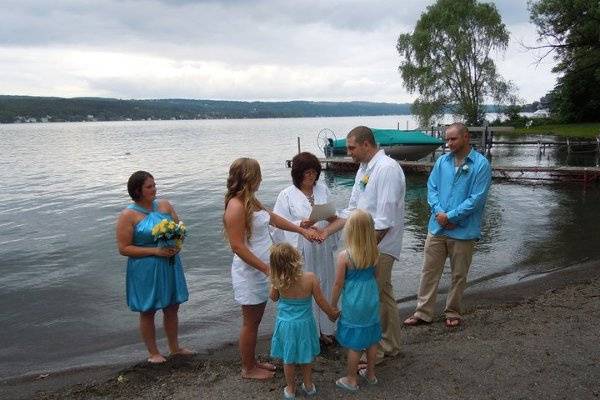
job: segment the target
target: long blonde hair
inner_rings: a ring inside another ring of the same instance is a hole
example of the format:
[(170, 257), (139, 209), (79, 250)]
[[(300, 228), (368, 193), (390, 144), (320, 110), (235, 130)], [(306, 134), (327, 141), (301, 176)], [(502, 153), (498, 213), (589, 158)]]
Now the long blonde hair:
[(277, 289), (288, 289), (299, 280), (303, 273), (302, 268), (302, 259), (298, 251), (293, 246), (288, 243), (279, 243), (273, 245), (270, 250), (271, 284)]
[(357, 269), (366, 268), (376, 263), (379, 255), (379, 251), (377, 245), (377, 239), (373, 220), (370, 214), (357, 208), (350, 216), (345, 225), (344, 231), (346, 247), (351, 258)]
[(243, 204), (245, 212), (246, 238), (250, 239), (252, 232), (252, 216), (253, 212), (264, 209), (262, 205), (255, 196), (255, 192), (261, 179), (261, 172), (259, 163), (254, 158), (237, 158), (231, 165), (229, 171), (229, 175), (227, 181), (227, 192), (225, 196), (224, 204), (226, 209), (229, 201), (235, 197), (239, 197)]

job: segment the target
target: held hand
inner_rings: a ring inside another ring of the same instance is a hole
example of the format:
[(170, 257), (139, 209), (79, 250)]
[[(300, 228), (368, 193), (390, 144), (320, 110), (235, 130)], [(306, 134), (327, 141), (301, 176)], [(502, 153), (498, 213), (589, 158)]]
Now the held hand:
[(320, 243), (321, 243), (326, 240), (326, 239), (328, 236), (328, 234), (325, 229), (319, 229), (315, 227), (312, 227), (311, 230), (315, 231), (315, 234), (316, 232), (318, 239), (316, 240)]
[(331, 322), (335, 322), (339, 317), (341, 313), (339, 309), (335, 308), (334, 307), (334, 311), (332, 314), (328, 314), (328, 318), (329, 318)]
[(300, 224), (301, 227), (306, 229), (312, 227), (315, 223), (317, 221), (306, 220), (302, 220)]
[(176, 247), (157, 247), (156, 249), (155, 247), (156, 254), (154, 255), (161, 257), (171, 257), (176, 255), (180, 250), (180, 248)]
[(448, 218), (446, 213), (442, 212), (438, 212), (435, 217), (435, 218), (439, 225), (443, 227), (447, 225), (449, 223)]
[(319, 242), (320, 240), (320, 236), (316, 230), (314, 229), (302, 229), (301, 232), (302, 236), (303, 236), (308, 240), (312, 242)]
[(450, 222), (449, 222), (444, 226), (442, 227), (447, 230), (451, 230), (455, 228), (456, 228), (456, 224), (454, 224)]

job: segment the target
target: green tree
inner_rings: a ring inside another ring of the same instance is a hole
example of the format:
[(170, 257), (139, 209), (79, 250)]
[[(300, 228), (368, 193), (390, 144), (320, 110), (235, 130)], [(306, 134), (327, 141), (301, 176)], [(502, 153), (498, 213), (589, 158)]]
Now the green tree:
[(511, 96), (512, 86), (499, 75), (491, 53), (505, 51), (509, 41), (509, 34), (494, 4), (479, 3), (475, 0), (438, 0), (421, 15), (412, 33), (404, 33), (399, 36), (397, 48), (402, 60), (399, 68), (404, 84), (410, 93), (418, 92), (419, 96), (413, 105), (413, 111), (419, 118), (421, 124), (428, 125), (432, 117), (437, 116), (449, 111), (462, 116), (468, 124), (481, 124), (485, 117), (484, 101), (491, 100), (498, 104), (506, 102)]
[(550, 94), (551, 99), (550, 103), (551, 109), (559, 119), (568, 122), (594, 122), (600, 120), (600, 51), (600, 0), (542, 0), (534, 1), (530, 0), (528, 5), (530, 10), (530, 19), (537, 27), (539, 46), (529, 47), (531, 49), (546, 50), (539, 60), (552, 53), (559, 63), (553, 68), (553, 72), (561, 74), (557, 80), (557, 84)]

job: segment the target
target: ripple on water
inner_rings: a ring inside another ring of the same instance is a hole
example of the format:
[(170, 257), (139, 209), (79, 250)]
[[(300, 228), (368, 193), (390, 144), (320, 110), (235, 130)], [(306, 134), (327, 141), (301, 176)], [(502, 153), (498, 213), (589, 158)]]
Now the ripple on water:
[[(296, 153), (296, 137), (300, 136), (303, 150), (311, 150), (318, 131), (326, 126), (341, 136), (357, 124), (377, 127), (396, 126), (400, 117), (384, 117), (152, 122), (123, 122), (87, 124), (4, 125), (0, 151), (7, 156), (0, 163), (12, 173), (4, 180), (0, 198), (0, 316), (3, 365), (0, 369), (0, 378), (31, 370), (76, 367), (90, 359), (127, 361), (143, 356), (136, 327), (136, 315), (127, 310), (125, 302), (125, 258), (117, 253), (114, 232), (117, 215), (130, 202), (125, 185), (131, 172), (143, 169), (154, 174), (159, 195), (170, 200), (190, 230), (182, 253), (191, 300), (181, 307), (181, 330), (187, 342), (199, 347), (235, 340), (240, 324), (239, 306), (233, 300), (230, 278), (231, 252), (222, 234), (223, 197), (229, 164), (237, 157), (248, 156), (259, 159), (264, 177), (258, 196), (266, 206), (272, 206), (279, 191), (291, 184), (290, 171), (282, 163)], [(526, 275), (571, 264), (586, 257), (599, 257), (597, 246), (586, 246), (589, 238), (600, 237), (600, 197), (596, 189), (571, 189), (560, 186), (530, 186), (495, 183), (490, 192), (482, 239), (478, 244), (469, 278), (476, 286), (493, 287)], [(428, 215), (426, 178), (407, 175), (406, 222), (402, 254), (392, 273), (397, 297), (413, 298), (419, 282)], [(329, 186), (337, 208), (345, 208), (354, 180), (354, 174), (334, 174), (325, 170), (321, 179)], [(528, 164), (532, 156), (527, 149), (514, 149), (502, 156), (512, 164)], [(269, 305), (260, 331), (266, 333), (272, 328), (273, 308)], [(442, 276), (441, 289), (448, 287), (449, 275)], [(29, 349), (25, 358), (22, 349)]]

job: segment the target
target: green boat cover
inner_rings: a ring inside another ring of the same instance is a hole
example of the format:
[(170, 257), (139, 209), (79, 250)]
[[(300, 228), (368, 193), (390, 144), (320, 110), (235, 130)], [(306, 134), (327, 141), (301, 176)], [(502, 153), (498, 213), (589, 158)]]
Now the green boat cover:
[[(444, 143), (443, 140), (429, 135), (420, 130), (406, 130), (384, 129), (377, 129), (371, 128), (377, 143), (382, 146), (386, 146), (402, 144), (409, 145), (432, 144), (436, 144), (440, 145)], [(333, 146), (334, 149), (342, 148), (346, 147), (346, 138), (335, 140)]]

